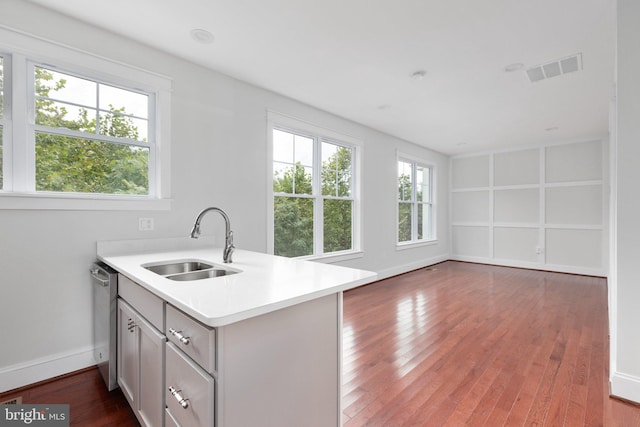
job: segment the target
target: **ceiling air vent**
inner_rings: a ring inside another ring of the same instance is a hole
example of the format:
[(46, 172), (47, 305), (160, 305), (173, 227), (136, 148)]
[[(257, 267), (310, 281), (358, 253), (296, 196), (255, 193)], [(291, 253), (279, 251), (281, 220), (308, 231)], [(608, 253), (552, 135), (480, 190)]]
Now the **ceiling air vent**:
[(531, 67), (526, 70), (530, 81), (534, 83), (542, 80), (577, 71), (582, 69), (582, 54), (580, 53), (574, 55), (544, 64)]

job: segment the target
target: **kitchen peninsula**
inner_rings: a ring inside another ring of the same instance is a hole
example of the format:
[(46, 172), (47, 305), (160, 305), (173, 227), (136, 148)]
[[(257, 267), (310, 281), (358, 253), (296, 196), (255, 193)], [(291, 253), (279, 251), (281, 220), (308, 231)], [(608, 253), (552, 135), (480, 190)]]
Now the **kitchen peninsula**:
[[(253, 425), (270, 426), (296, 425), (315, 426), (340, 425), (342, 292), (376, 280), (376, 274), (372, 272), (239, 250), (235, 251), (233, 264), (222, 264), (222, 248), (214, 248), (211, 240), (164, 239), (151, 241), (98, 242), (98, 258), (119, 272), (118, 337), (118, 375), (119, 383), (142, 425), (182, 425), (229, 427)], [(224, 270), (225, 275), (195, 280), (158, 274), (148, 267), (173, 263), (192, 263)]]

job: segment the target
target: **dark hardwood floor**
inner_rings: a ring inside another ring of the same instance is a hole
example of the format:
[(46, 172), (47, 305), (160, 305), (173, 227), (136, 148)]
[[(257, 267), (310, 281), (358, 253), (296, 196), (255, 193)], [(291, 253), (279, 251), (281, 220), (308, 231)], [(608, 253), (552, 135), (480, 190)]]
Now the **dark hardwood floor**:
[(120, 389), (109, 392), (97, 368), (90, 368), (30, 386), (0, 394), (0, 401), (5, 401), (17, 397), (22, 397), (22, 404), (69, 404), (70, 420), (70, 425), (81, 427), (138, 427), (139, 424)]
[(625, 426), (640, 426), (640, 408), (608, 398), (608, 332), (606, 279), (455, 262), (447, 262), (346, 292), (344, 302), (343, 375), (343, 420), (345, 427), (364, 426)]
[[(428, 269), (419, 270), (346, 292), (344, 299), (343, 374), (343, 420), (345, 427), (366, 426), (581, 426), (640, 427), (640, 407), (608, 397), (608, 379), (607, 295), (605, 279), (447, 261)], [(137, 422), (120, 390), (108, 393), (96, 369), (89, 369), (54, 381), (0, 395), (0, 402), (21, 395), (24, 403), (70, 403), (71, 426), (138, 426)]]

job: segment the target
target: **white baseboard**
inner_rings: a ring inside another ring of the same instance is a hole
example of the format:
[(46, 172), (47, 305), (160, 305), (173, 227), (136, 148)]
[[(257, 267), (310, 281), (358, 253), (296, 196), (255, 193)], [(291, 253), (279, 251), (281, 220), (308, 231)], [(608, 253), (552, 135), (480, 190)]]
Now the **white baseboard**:
[(536, 262), (518, 261), (492, 258), (478, 257), (459, 255), (451, 255), (450, 259), (456, 261), (460, 261), (477, 263), (510, 267), (565, 273), (601, 277), (606, 277), (606, 270), (601, 268), (593, 268), (574, 266), (559, 265), (538, 263)]
[(91, 366), (96, 364), (93, 352), (93, 347), (90, 347), (74, 351), (63, 353), (54, 354), (45, 358), (37, 359), (22, 363), (10, 366), (0, 369), (0, 393), (48, 379), (71, 372)]
[(611, 377), (611, 395), (620, 398), (633, 402), (640, 403), (640, 378), (629, 375), (615, 372)]
[(380, 280), (397, 275), (405, 273), (432, 265), (449, 260), (450, 258), (449, 254), (444, 254), (439, 256), (410, 263), (392, 267), (384, 270), (378, 271), (378, 280)]

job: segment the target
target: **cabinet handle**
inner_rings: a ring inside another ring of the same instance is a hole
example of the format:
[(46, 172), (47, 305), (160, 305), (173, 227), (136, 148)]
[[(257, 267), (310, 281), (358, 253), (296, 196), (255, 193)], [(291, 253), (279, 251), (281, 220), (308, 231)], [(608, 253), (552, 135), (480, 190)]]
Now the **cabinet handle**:
[(181, 394), (182, 392), (181, 390), (177, 390), (172, 386), (170, 386), (169, 389), (170, 392), (175, 398), (182, 407), (183, 409), (187, 409), (189, 405), (188, 400), (190, 399), (186, 398), (183, 398)]
[(169, 333), (177, 338), (181, 343), (185, 345), (189, 345), (190, 341), (190, 338), (182, 334), (182, 331), (177, 331), (173, 328), (169, 328)]

